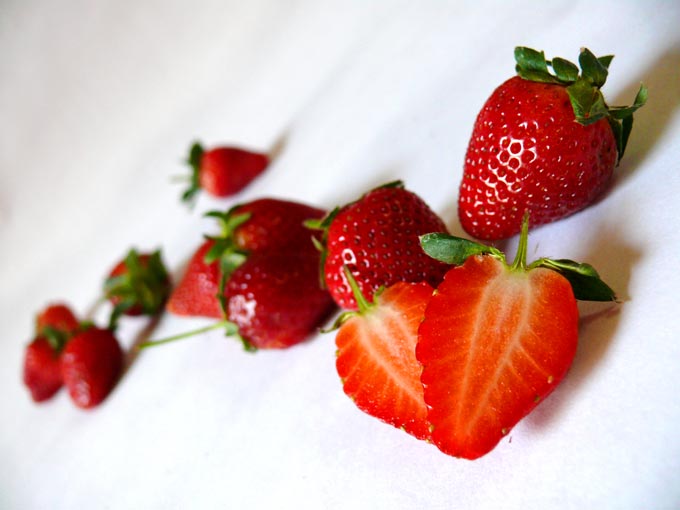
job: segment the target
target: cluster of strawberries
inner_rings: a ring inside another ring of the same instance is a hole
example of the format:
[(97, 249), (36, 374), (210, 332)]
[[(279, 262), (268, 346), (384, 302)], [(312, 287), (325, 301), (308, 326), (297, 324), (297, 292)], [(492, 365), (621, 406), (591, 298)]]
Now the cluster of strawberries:
[(65, 385), (74, 404), (81, 408), (91, 408), (101, 403), (112, 390), (120, 376), (123, 368), (124, 355), (115, 333), (120, 316), (156, 315), (162, 310), (170, 290), (170, 281), (159, 251), (147, 254), (140, 254), (131, 249), (124, 259), (117, 263), (110, 272), (104, 283), (103, 296), (112, 306), (107, 327), (98, 327), (90, 320), (79, 321), (68, 305), (60, 303), (49, 305), (37, 315), (34, 339), (26, 347), (23, 371), (23, 380), (35, 402), (41, 402), (51, 398)]
[[(563, 59), (546, 60), (542, 52), (519, 47), (515, 51), (518, 75), (495, 90), (478, 116), (469, 145), (459, 195), (459, 218), (464, 229), (477, 239), (500, 240), (520, 232), (518, 253), (510, 263), (497, 248), (448, 234), (444, 221), (420, 198), (397, 181), (369, 191), (347, 205), (327, 212), (298, 202), (264, 198), (206, 214), (218, 222), (220, 233), (207, 236), (192, 257), (185, 273), (171, 293), (166, 278), (162, 292), (154, 289), (154, 307), (135, 308), (143, 292), (117, 291), (109, 332), (121, 314), (137, 311), (157, 314), (168, 296), (166, 309), (175, 315), (217, 318), (215, 326), (240, 339), (247, 350), (287, 348), (303, 341), (320, 328), (337, 307), (345, 311), (335, 321), (337, 352), (336, 368), (345, 392), (361, 410), (434, 445), (449, 455), (473, 459), (486, 454), (564, 379), (576, 351), (578, 332), (577, 300), (615, 301), (615, 295), (590, 265), (563, 259), (526, 260), (528, 227), (554, 221), (586, 207), (605, 189), (624, 150), (632, 125), (632, 113), (647, 100), (643, 85), (631, 107), (608, 107), (601, 92), (612, 56), (598, 57), (583, 48), (578, 66)], [(190, 200), (201, 188), (219, 197), (238, 192), (268, 166), (267, 156), (229, 147), (204, 151), (197, 143), (191, 149), (192, 183), (184, 198)], [(73, 373), (82, 374), (84, 364), (69, 352), (90, 341), (78, 338), (107, 330), (78, 326), (76, 320), (61, 321), (39, 318), (35, 351), (44, 357), (61, 351), (60, 380), (64, 380), (72, 396), (78, 392)], [(188, 336), (191, 332), (144, 344), (148, 347)]]

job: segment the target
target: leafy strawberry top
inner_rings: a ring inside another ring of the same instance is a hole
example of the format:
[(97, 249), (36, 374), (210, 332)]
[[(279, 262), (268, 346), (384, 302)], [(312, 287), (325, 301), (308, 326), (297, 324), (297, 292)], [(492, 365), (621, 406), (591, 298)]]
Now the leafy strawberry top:
[(109, 328), (114, 330), (120, 315), (137, 308), (139, 313), (153, 315), (161, 310), (170, 293), (170, 283), (168, 273), (162, 260), (160, 249), (150, 254), (140, 254), (132, 248), (121, 263), (116, 266), (104, 283), (104, 295), (115, 304), (109, 322)]
[(203, 147), (199, 142), (194, 142), (191, 147), (186, 162), (191, 169), (190, 182), (189, 186), (183, 193), (181, 198), (185, 203), (192, 204), (201, 188), (200, 183), (200, 170), (201, 160), (205, 151)]
[(514, 52), (517, 73), (521, 78), (532, 81), (562, 85), (566, 87), (574, 112), (576, 121), (584, 125), (591, 124), (601, 119), (607, 119), (613, 130), (617, 144), (618, 159), (622, 159), (633, 124), (633, 113), (645, 104), (648, 94), (647, 89), (642, 83), (631, 106), (608, 106), (600, 89), (607, 79), (609, 66), (614, 55), (596, 57), (588, 48), (582, 48), (579, 55), (579, 66), (567, 60), (557, 57), (547, 61), (543, 52), (524, 47), (516, 47)]
[(507, 265), (511, 270), (520, 271), (529, 271), (536, 268), (546, 268), (557, 272), (566, 278), (570, 283), (576, 299), (590, 301), (617, 301), (615, 293), (600, 277), (596, 270), (589, 264), (576, 262), (566, 259), (557, 259), (541, 258), (527, 265), (526, 259), (528, 242), (528, 216), (524, 215), (517, 253), (512, 264), (507, 264), (505, 255), (497, 248), (462, 238), (441, 233), (433, 233), (424, 235), (420, 237), (422, 247), (427, 254), (439, 261), (454, 265), (462, 265), (468, 257), (476, 255), (488, 255), (496, 258)]

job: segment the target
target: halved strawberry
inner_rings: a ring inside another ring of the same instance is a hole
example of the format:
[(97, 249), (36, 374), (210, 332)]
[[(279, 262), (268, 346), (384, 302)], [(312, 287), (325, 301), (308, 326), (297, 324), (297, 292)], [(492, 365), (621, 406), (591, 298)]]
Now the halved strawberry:
[(433, 290), (427, 282), (413, 283), (399, 282), (374, 295), (374, 303), (369, 303), (364, 299), (352, 277), (348, 273), (348, 278), (356, 294), (359, 311), (346, 313), (338, 319), (339, 328), (336, 338), (337, 352), (336, 369), (342, 381), (344, 391), (361, 410), (390, 424), (420, 439), (428, 439), (430, 435), (422, 386), (420, 381), (421, 367), (415, 356), (415, 350), (418, 328)]
[(614, 292), (604, 284), (591, 266), (564, 260), (540, 259), (527, 266), (526, 259), (528, 225), (525, 220), (515, 262), (508, 264), (498, 250), (458, 238), (438, 236), (423, 238), (424, 249), (450, 263), (465, 263), (448, 271), (427, 306), (418, 333), (416, 356), (423, 366), (422, 377), (425, 400), (429, 408), (428, 419), (432, 426), (432, 441), (447, 454), (472, 459), (482, 456), (494, 448), (499, 441), (558, 385), (568, 371), (577, 348), (578, 330), (578, 314), (576, 299), (615, 300)]

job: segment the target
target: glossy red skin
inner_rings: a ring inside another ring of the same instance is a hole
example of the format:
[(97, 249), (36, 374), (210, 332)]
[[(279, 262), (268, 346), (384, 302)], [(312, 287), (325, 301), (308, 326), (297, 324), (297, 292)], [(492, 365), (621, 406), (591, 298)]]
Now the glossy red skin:
[(97, 406), (107, 397), (120, 377), (123, 365), (123, 353), (117, 340), (110, 330), (93, 327), (78, 334), (71, 339), (63, 351), (61, 358), (61, 371), (64, 383), (74, 404), (80, 408), (87, 409)]
[(233, 233), (233, 239), (237, 246), (245, 251), (303, 249), (307, 248), (314, 249), (311, 236), (318, 235), (303, 225), (306, 220), (322, 218), (325, 214), (324, 210), (301, 203), (273, 198), (262, 198), (238, 206), (233, 210), (233, 215), (250, 214), (249, 220), (235, 229)]
[(199, 179), (200, 187), (212, 195), (218, 197), (226, 197), (237, 193), (244, 188), (254, 179), (265, 170), (269, 163), (268, 156), (238, 148), (228, 147), (219, 147), (204, 152), (201, 158), (199, 170)]
[(198, 316), (214, 318), (223, 318), (217, 297), (220, 275), (219, 267), (217, 261), (207, 265), (204, 259), (206, 254), (215, 243), (208, 239), (198, 249), (191, 258), (183, 276), (171, 293), (166, 308), (171, 313), (182, 316)]
[(366, 299), (371, 302), (377, 288), (389, 286), (400, 281), (415, 282), (425, 281), (435, 288), (449, 267), (429, 257), (420, 246), (419, 236), (427, 233), (447, 231), (445, 224), (420, 197), (409, 191), (398, 187), (384, 187), (371, 191), (359, 200), (342, 208), (330, 225), (327, 237), (327, 255), (324, 268), (325, 280), (329, 290), (335, 301), (342, 309), (357, 310), (357, 304), (344, 274), (343, 265), (347, 265)]
[(548, 223), (577, 212), (593, 202), (608, 187), (618, 158), (616, 143), (608, 120), (602, 119), (586, 127), (577, 123), (565, 86), (533, 82), (514, 76), (494, 91), (481, 110), (476, 120), (466, 155), (463, 176), (459, 191), (458, 209), (460, 222), (466, 232), (479, 239), (495, 240), (507, 238), (519, 232), (524, 212), (529, 211), (532, 226)]
[(578, 309), (570, 284), (564, 277), (551, 270), (540, 268), (524, 273), (511, 272), (504, 264), (490, 256), (472, 256), (462, 265), (450, 270), (428, 304), (418, 333), (417, 358), (423, 366), (422, 379), (425, 400), (429, 408), (428, 419), (432, 426), (432, 442), (442, 451), (453, 456), (475, 459), (491, 451), (516, 424), (550, 394), (565, 376), (576, 352), (578, 332)]
[(305, 340), (316, 331), (335, 309), (334, 303), (328, 292), (320, 288), (318, 274), (319, 254), (306, 252), (253, 252), (243, 264), (236, 269), (227, 282), (226, 289), (228, 319), (238, 326), (240, 335), (258, 349), (280, 349), (289, 347)]
[(342, 324), (336, 335), (337, 354), (336, 369), (343, 383), (343, 390), (361, 410), (420, 439), (429, 439), (430, 435), (422, 386), (420, 381), (421, 367), (415, 356), (418, 328), (433, 290), (426, 282), (412, 283), (400, 282), (387, 288), (375, 298), (375, 305), (365, 312), (351, 317)]
[(23, 368), (23, 381), (29, 390), (33, 401), (38, 402), (42, 402), (53, 397), (63, 385), (60, 366), (60, 358), (59, 354), (49, 343), (44, 337), (37, 337), (26, 347), (25, 352)]
[(72, 334), (79, 328), (79, 322), (75, 315), (67, 305), (60, 303), (56, 303), (48, 306), (36, 316), (36, 330), (38, 335), (43, 334), (43, 329), (47, 326), (67, 334)]
[[(107, 277), (109, 278), (123, 275), (127, 273), (127, 267), (124, 260), (123, 260), (116, 264)], [(124, 315), (133, 316), (139, 316), (144, 313), (142, 305), (134, 305), (123, 312)], [(146, 266), (150, 257), (148, 254), (139, 254), (139, 260), (141, 265)], [(108, 299), (114, 306), (118, 305), (121, 300), (119, 296), (113, 296)]]

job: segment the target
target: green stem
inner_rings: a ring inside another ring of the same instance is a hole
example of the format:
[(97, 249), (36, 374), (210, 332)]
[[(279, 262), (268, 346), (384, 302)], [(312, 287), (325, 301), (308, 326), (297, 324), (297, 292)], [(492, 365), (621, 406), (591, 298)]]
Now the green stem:
[(145, 342), (140, 344), (138, 348), (142, 349), (156, 346), (187, 338), (199, 334), (207, 332), (227, 326), (230, 322), (224, 320), (208, 326), (162, 339)]
[(527, 210), (524, 215), (522, 222), (518, 247), (516, 255), (510, 269), (514, 271), (519, 270), (526, 270), (527, 268), (526, 259), (527, 261), (528, 238), (529, 214)]
[(367, 301), (365, 297), (362, 293), (358, 285), (351, 272), (347, 266), (343, 266), (343, 270), (355, 298), (358, 307), (359, 313), (363, 314), (372, 306), (370, 302)]

